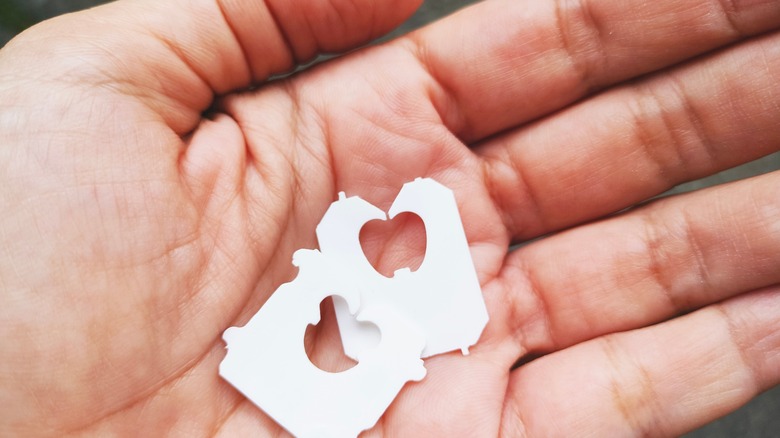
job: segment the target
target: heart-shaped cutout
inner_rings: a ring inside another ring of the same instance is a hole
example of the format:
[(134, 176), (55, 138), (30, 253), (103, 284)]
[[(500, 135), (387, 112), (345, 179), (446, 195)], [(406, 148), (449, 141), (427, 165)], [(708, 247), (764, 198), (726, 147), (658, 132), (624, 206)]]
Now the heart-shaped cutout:
[(416, 214), (407, 212), (398, 215), (390, 220), (371, 220), (364, 225), (360, 232), (360, 243), (366, 258), (376, 271), (386, 277), (393, 277), (396, 271), (403, 269), (413, 272), (417, 271), (423, 262), (426, 252), (426, 231), (422, 218)]

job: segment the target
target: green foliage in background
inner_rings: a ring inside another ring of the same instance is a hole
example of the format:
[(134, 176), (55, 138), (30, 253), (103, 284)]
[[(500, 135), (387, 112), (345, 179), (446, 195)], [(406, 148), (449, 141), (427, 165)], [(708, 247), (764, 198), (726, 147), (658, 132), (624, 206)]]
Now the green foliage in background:
[(17, 33), (35, 24), (38, 20), (35, 19), (16, 2), (8, 0), (10, 1), (0, 1), (0, 25), (12, 33)]
[(0, 48), (10, 38), (31, 26), (41, 21), (61, 14), (91, 7), (108, 2), (109, 0), (0, 0)]

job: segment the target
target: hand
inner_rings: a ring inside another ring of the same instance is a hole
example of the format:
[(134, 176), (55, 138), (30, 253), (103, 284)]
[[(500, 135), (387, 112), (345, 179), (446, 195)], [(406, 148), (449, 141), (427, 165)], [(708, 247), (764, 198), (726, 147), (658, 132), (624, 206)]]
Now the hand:
[[(559, 436), (676, 435), (721, 416), (780, 381), (780, 205), (778, 172), (657, 202), (612, 215), (683, 183), (779, 150), (780, 10), (775, 2), (657, 1), (488, 1), (391, 43), (364, 49), (283, 80), (267, 80), (322, 51), (344, 51), (388, 31), (411, 13), (419, 1), (123, 1), (49, 21), (24, 33), (0, 52), (0, 181), (0, 329), (0, 429), (19, 435), (279, 435), (282, 429), (216, 375), (225, 352), (221, 334), (228, 326), (245, 324), (278, 285), (295, 277), (291, 256), (295, 249), (315, 246), (314, 227), (341, 189), (386, 209), (404, 182), (427, 175), (454, 189), (491, 319), (472, 355), (449, 354), (427, 359), (428, 377), (405, 388), (368, 436)], [(419, 262), (421, 223), (408, 219), (364, 230), (365, 253), (383, 271)], [(335, 361), (332, 316), (326, 312), (314, 355), (323, 363)], [(563, 230), (510, 253), (508, 247)]]

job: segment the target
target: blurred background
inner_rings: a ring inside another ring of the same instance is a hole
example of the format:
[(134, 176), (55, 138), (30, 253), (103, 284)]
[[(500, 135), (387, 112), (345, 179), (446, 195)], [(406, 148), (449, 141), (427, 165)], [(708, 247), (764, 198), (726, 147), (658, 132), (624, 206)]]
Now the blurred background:
[[(686, 435), (691, 438), (716, 437), (780, 437), (780, 386), (758, 397), (736, 412)], [(0, 0), (0, 47), (15, 35), (35, 23), (60, 14), (97, 5), (106, 0)], [(684, 192), (748, 177), (780, 169), (780, 153), (776, 153), (760, 160), (699, 180), (680, 185), (662, 196)], [(407, 32), (446, 15), (475, 1), (476, 0), (427, 0), (420, 10), (397, 30), (381, 40), (389, 39)]]

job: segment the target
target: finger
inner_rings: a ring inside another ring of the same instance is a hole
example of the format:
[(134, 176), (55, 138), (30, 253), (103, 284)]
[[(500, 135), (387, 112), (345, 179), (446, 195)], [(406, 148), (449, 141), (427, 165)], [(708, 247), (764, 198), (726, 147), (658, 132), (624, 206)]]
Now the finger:
[[(313, 1), (251, 0), (150, 1), (116, 2), (94, 9), (61, 17), (45, 23), (12, 42), (4, 49), (5, 61), (0, 66), (20, 77), (35, 79), (67, 78), (69, 82), (81, 82), (116, 89), (126, 94), (138, 97), (157, 110), (181, 133), (194, 128), (201, 112), (210, 105), (213, 93), (221, 94), (264, 80), (273, 74), (290, 70), (296, 62), (309, 59), (318, 53), (347, 50), (386, 33), (407, 18), (419, 4), (420, 0), (388, 1), (317, 0)], [(48, 60), (48, 66), (41, 69), (41, 60)]]
[(776, 107), (780, 92), (777, 86), (780, 67), (780, 33), (754, 40), (634, 84), (607, 92), (529, 127), (489, 141), (477, 151), (485, 159), (487, 184), (503, 213), (505, 223), (516, 239), (527, 239), (614, 212), (658, 194), (682, 182), (702, 177), (752, 160), (780, 149), (780, 120)]
[(502, 425), (505, 436), (564, 436), (581, 435), (587, 430), (591, 436), (677, 436), (734, 410), (764, 390), (780, 383), (780, 289), (775, 288), (749, 294), (656, 326), (600, 338), (539, 359), (514, 371), (511, 376)]
[(647, 1), (572, 0), (520, 1), (507, 0), (484, 2), (407, 38), (422, 63), (440, 84), (433, 99), (444, 121), (460, 138), (470, 142), (539, 117), (563, 107), (596, 89), (661, 68), (780, 25), (780, 5), (776, 2), (740, 2), (717, 0), (698, 0), (681, 3), (673, 0)]
[(496, 325), (504, 324), (519, 353), (530, 352), (543, 353), (560, 349), (604, 334), (633, 329), (662, 321), (681, 313), (713, 303), (746, 291), (780, 283), (780, 199), (777, 188), (780, 184), (780, 171), (755, 178), (662, 200), (618, 217), (573, 229), (519, 249), (509, 255), (496, 287), (507, 291), (503, 299), (507, 303), (507, 315), (495, 315)]

